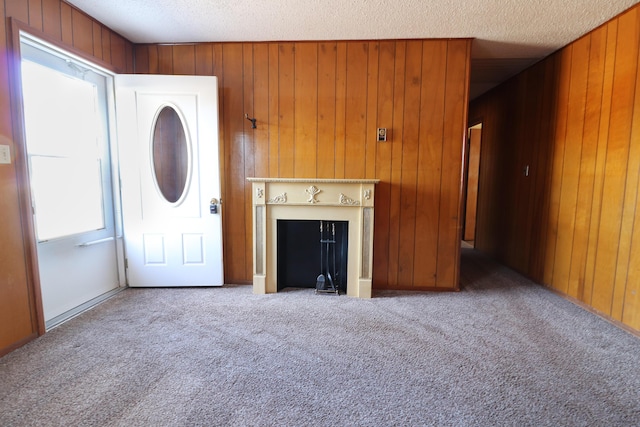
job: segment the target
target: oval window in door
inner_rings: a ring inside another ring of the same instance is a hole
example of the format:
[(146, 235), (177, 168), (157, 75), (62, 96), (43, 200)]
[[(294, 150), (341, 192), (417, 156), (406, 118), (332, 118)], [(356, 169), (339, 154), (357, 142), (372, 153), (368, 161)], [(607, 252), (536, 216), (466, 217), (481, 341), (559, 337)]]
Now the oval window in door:
[(185, 191), (187, 183), (189, 160), (187, 141), (183, 123), (175, 109), (170, 106), (164, 106), (157, 116), (153, 131), (152, 150), (154, 175), (156, 183), (163, 197), (170, 203), (176, 203), (181, 197)]

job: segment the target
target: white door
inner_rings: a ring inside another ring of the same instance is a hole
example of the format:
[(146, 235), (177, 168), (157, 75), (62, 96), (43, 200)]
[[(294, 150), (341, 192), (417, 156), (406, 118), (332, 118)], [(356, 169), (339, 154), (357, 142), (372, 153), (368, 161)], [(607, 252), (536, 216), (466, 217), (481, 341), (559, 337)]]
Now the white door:
[(218, 286), (223, 284), (222, 257), (222, 228), (219, 203), (220, 195), (220, 180), (218, 156), (218, 117), (217, 78), (208, 76), (118, 75), (116, 79), (116, 103), (120, 156), (123, 218), (129, 287)]
[(124, 284), (124, 273), (121, 267), (122, 245), (118, 238), (116, 206), (109, 139), (109, 110), (111, 77), (102, 71), (43, 44), (38, 40), (21, 36), (21, 75), (24, 119), (29, 175), (32, 198), (34, 227), (37, 240), (38, 266), (46, 328), (51, 327), (104, 298)]

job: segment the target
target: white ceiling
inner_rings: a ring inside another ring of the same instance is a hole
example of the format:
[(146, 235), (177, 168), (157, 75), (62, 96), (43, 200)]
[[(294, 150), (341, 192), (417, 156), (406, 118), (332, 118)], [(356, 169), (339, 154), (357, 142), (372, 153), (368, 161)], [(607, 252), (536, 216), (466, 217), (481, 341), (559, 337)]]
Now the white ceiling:
[(525, 67), (585, 34), (635, 4), (640, 0), (252, 0), (65, 0), (135, 43), (175, 43), (217, 41), (272, 41), (434, 38), (474, 38), (472, 54), (472, 97), (480, 93)]

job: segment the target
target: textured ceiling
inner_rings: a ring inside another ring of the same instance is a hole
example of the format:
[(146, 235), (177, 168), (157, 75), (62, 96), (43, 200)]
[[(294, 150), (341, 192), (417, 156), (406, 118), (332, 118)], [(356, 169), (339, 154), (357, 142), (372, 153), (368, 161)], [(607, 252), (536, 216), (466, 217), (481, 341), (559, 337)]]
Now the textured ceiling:
[[(323, 0), (65, 0), (135, 43), (167, 43), (213, 41), (270, 41), (435, 38), (474, 38), (473, 49), (472, 84), (478, 84), (472, 91), (472, 96), (530, 64), (574, 40), (632, 6), (640, 0)], [(486, 70), (492, 68), (501, 76), (491, 81)], [(482, 67), (482, 83), (474, 70)]]

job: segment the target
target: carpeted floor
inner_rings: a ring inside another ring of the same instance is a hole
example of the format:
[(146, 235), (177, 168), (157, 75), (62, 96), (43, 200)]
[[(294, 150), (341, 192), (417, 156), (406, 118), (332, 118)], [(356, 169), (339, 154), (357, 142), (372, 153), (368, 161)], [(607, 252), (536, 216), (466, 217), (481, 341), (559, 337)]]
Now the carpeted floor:
[(640, 340), (505, 268), (489, 262), (470, 249), (463, 249), (462, 293), (379, 292), (370, 300), (314, 294), (312, 290), (290, 290), (271, 295), (252, 295), (250, 286), (230, 286), (212, 289), (130, 289), (57, 328), (37, 340), (0, 359), (0, 426), (505, 426), (640, 426)]

